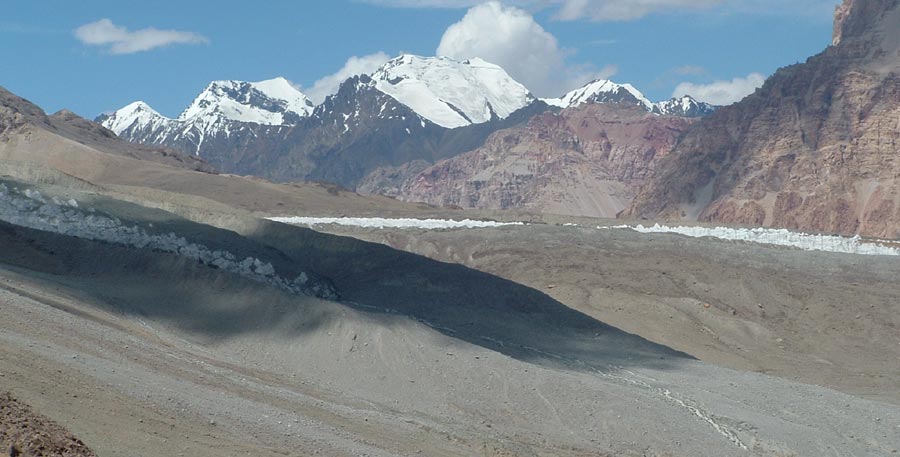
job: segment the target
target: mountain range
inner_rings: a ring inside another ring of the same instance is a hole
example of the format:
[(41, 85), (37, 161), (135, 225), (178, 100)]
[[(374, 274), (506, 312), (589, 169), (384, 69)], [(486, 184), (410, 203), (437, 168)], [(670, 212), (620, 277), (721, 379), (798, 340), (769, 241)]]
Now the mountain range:
[(384, 167), (416, 167), (481, 147), (492, 132), (521, 124), (534, 115), (589, 103), (609, 103), (640, 106), (649, 113), (694, 117), (706, 115), (715, 109), (688, 96), (654, 104), (630, 85), (621, 85), (605, 80), (595, 81), (558, 99), (538, 99), (527, 88), (513, 79), (500, 67), (479, 59), (457, 61), (449, 58), (400, 55), (371, 74), (350, 78), (318, 106), (312, 106), (308, 98), (283, 78), (255, 83), (236, 81), (217, 81), (210, 84), (177, 119), (165, 118), (141, 101), (95, 119), (118, 135), (132, 142), (167, 146), (198, 155), (225, 172), (256, 175), (280, 181), (315, 180), (334, 182), (353, 189), (383, 172)]
[(758, 91), (732, 106), (717, 108), (687, 96), (654, 103), (633, 86), (601, 79), (556, 98), (539, 99), (499, 67), (479, 59), (459, 61), (443, 57), (398, 56), (373, 73), (350, 78), (316, 107), (283, 78), (259, 83), (213, 82), (177, 120), (163, 117), (144, 104), (133, 104), (97, 120), (121, 137), (134, 142), (160, 145), (197, 155), (224, 172), (259, 176), (278, 181), (329, 181), (360, 192), (443, 205), (497, 209), (519, 208), (593, 216), (613, 216), (619, 209), (623, 218), (699, 221), (890, 237), (900, 236), (900, 179), (897, 161), (900, 58), (900, 0), (846, 0), (837, 8), (832, 46), (805, 62), (779, 69)]

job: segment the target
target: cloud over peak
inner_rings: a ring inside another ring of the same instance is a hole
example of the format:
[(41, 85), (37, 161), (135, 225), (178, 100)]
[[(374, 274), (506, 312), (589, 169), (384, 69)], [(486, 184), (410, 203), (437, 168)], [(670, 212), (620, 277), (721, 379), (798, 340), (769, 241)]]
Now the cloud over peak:
[(501, 66), (513, 77), (541, 97), (557, 96), (592, 79), (612, 75), (614, 66), (598, 71), (588, 64), (570, 65), (565, 62), (568, 52), (560, 47), (556, 38), (537, 23), (530, 13), (515, 7), (505, 6), (495, 0), (472, 7), (460, 21), (450, 26), (445, 32), (437, 49), (437, 54), (461, 60), (477, 57)]
[(117, 26), (109, 19), (104, 18), (97, 21), (80, 26), (74, 32), (75, 37), (85, 45), (107, 47), (110, 53), (120, 55), (148, 51), (155, 48), (176, 44), (200, 44), (210, 42), (207, 38), (196, 33), (172, 30), (162, 30), (150, 27), (130, 32), (126, 27)]

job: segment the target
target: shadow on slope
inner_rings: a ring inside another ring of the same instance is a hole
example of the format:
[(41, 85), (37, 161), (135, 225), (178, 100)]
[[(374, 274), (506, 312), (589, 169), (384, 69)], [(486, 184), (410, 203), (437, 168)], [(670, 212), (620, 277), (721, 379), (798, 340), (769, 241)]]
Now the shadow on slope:
[[(98, 206), (131, 223), (154, 223), (155, 230), (176, 232), (187, 239), (210, 246), (225, 246), (233, 251), (271, 261), (276, 268), (313, 272), (334, 281), (345, 304), (377, 319), (408, 316), (448, 336), (530, 362), (571, 368), (579, 366), (650, 366), (670, 369), (689, 356), (624, 332), (571, 309), (537, 290), (457, 264), (447, 264), (377, 244), (261, 220), (249, 236), (243, 237), (234, 232), (184, 220), (172, 214), (120, 202), (105, 201)], [(210, 342), (249, 333), (276, 333), (289, 337), (312, 331), (340, 315), (315, 298), (289, 295), (182, 257), (63, 236), (0, 223), (0, 262), (41, 273), (44, 278), (65, 284), (92, 298), (88, 301), (122, 314), (161, 320)]]

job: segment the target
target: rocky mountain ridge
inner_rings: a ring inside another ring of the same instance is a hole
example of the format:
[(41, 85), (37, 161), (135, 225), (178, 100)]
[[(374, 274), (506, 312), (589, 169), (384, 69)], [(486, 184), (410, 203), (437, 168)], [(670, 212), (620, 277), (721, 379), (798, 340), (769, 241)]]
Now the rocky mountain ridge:
[(615, 217), (618, 212), (627, 207), (647, 176), (653, 171), (656, 165), (674, 146), (679, 137), (694, 121), (688, 118), (650, 114), (644, 107), (601, 103), (587, 103), (555, 113), (547, 112), (534, 117), (525, 125), (495, 132), (481, 148), (419, 169), (415, 166), (384, 172), (363, 183), (360, 190), (393, 196), (402, 200), (424, 202), (435, 205), (485, 209), (524, 209), (537, 212), (594, 217)]
[(836, 11), (834, 45), (803, 63), (780, 69), (754, 94), (701, 120), (685, 137), (654, 174), (623, 216), (635, 218), (659, 218), (776, 227), (841, 234), (859, 234), (892, 238), (900, 237), (900, 164), (898, 160), (900, 96), (900, 0), (846, 0)]

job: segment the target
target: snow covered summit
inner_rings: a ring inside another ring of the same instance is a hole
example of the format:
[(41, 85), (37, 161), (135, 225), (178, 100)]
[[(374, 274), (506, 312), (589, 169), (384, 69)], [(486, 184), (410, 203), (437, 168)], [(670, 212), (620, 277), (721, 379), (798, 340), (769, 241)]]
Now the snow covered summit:
[(653, 107), (653, 103), (631, 84), (619, 84), (609, 80), (600, 79), (591, 82), (582, 87), (573, 90), (559, 98), (542, 100), (547, 104), (563, 108), (575, 107), (585, 103), (615, 103), (641, 106), (650, 111)]
[(712, 113), (717, 107), (708, 103), (698, 101), (689, 95), (683, 95), (685, 96), (673, 98), (667, 101), (659, 102), (654, 104), (653, 112), (657, 114), (666, 115), (671, 115), (687, 117), (701, 117)]
[(187, 144), (194, 153), (198, 152), (204, 141), (221, 133), (226, 137), (248, 124), (267, 126), (293, 125), (312, 113), (313, 105), (305, 95), (290, 84), (286, 79), (281, 77), (259, 82), (249, 82), (230, 80), (212, 81), (176, 119), (165, 117), (143, 102), (134, 102), (110, 114), (104, 114), (96, 120), (126, 140), (152, 144)]
[(160, 114), (143, 101), (136, 101), (112, 113), (102, 115), (102, 125), (116, 133), (118, 136), (121, 132), (138, 125), (142, 130), (157, 130), (166, 127), (172, 120)]
[(548, 105), (564, 108), (575, 107), (587, 103), (612, 103), (617, 104), (639, 106), (654, 114), (688, 117), (700, 117), (709, 114), (715, 110), (715, 106), (699, 101), (688, 95), (656, 103), (651, 102), (644, 94), (630, 84), (619, 84), (609, 80), (600, 79), (590, 82), (584, 86), (571, 91), (559, 98), (543, 99)]
[(391, 60), (371, 75), (372, 83), (376, 89), (390, 96), (411, 109), (422, 117), (442, 127), (453, 128), (482, 123), (497, 119), (504, 119), (514, 112), (530, 104), (536, 100), (527, 88), (513, 79), (500, 67), (480, 59), (460, 61), (445, 57), (423, 57), (412, 55), (402, 55)]
[(282, 125), (294, 123), (298, 118), (307, 116), (313, 111), (313, 105), (305, 95), (295, 88), (286, 79), (279, 78), (258, 82), (248, 82), (228, 80), (211, 82), (206, 88), (178, 118), (183, 121), (194, 120), (202, 120), (206, 123), (211, 123), (217, 120), (226, 120), (255, 123), (263, 125)]

